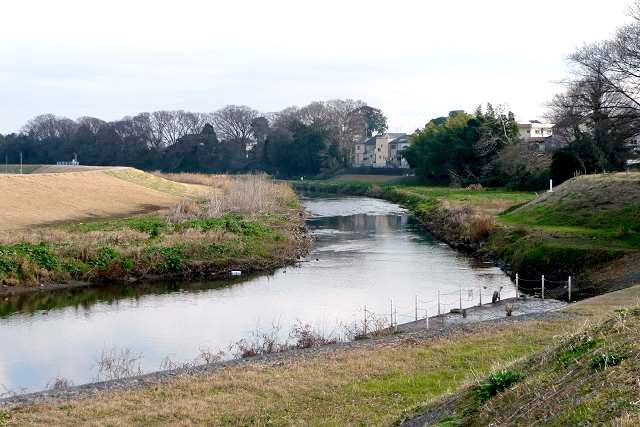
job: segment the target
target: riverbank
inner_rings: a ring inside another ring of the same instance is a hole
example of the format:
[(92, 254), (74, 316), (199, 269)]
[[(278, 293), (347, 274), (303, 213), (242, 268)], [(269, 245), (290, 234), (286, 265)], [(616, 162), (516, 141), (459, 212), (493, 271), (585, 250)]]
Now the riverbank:
[[(0, 295), (63, 289), (109, 283), (118, 283), (132, 286), (140, 282), (154, 280), (212, 278), (229, 276), (231, 271), (238, 270), (245, 274), (272, 270), (294, 263), (308, 251), (310, 243), (304, 222), (304, 215), (295, 195), (288, 185), (272, 182), (262, 177), (242, 177), (226, 180), (217, 188), (184, 184), (148, 174), (117, 170), (105, 172), (132, 184), (133, 188), (154, 186), (152, 193), (174, 192), (183, 188), (209, 188), (207, 196), (181, 197), (172, 207), (146, 214), (113, 219), (95, 219), (91, 221), (64, 221), (58, 225), (0, 232)], [(73, 183), (86, 179), (77, 172), (75, 177), (63, 177)]]
[(346, 424), (391, 425), (414, 417), (453, 391), (476, 383), (493, 371), (509, 366), (522, 358), (562, 342), (563, 338), (587, 329), (610, 316), (615, 311), (632, 305), (640, 299), (640, 286), (581, 301), (550, 312), (454, 326), (447, 329), (433, 329), (398, 334), (379, 338), (205, 366), (187, 370), (161, 373), (117, 382), (96, 384), (6, 401), (0, 412), (6, 425), (74, 424), (81, 423), (117, 424), (262, 424), (267, 422), (278, 425), (297, 423), (342, 425)]
[[(160, 371), (138, 376), (87, 384), (74, 387), (54, 389), (0, 399), (0, 407), (14, 407), (59, 401), (92, 398), (102, 392), (109, 392), (153, 386), (182, 375), (200, 375), (231, 367), (245, 366), (257, 363), (271, 363), (301, 359), (327, 354), (365, 348), (371, 349), (381, 347), (407, 339), (418, 339), (423, 340), (447, 338), (488, 329), (506, 323), (540, 320), (558, 319), (572, 316), (558, 311), (567, 305), (557, 300), (540, 300), (528, 298), (512, 298), (506, 300), (465, 309), (465, 314), (455, 311), (430, 317), (428, 323), (425, 318), (418, 321), (400, 324), (392, 328), (379, 330), (366, 337), (361, 336), (352, 341), (314, 345), (309, 348), (298, 349), (294, 347), (287, 350), (247, 357), (241, 357), (230, 360), (164, 371)], [(504, 313), (507, 305), (513, 306), (513, 315), (509, 317)]]
[(640, 276), (640, 269), (636, 262), (640, 253), (640, 219), (636, 216), (640, 208), (636, 201), (640, 193), (640, 173), (579, 176), (556, 188), (553, 193), (546, 193), (541, 196), (531, 193), (479, 188), (457, 189), (398, 183), (381, 184), (358, 181), (309, 181), (292, 183), (297, 190), (333, 194), (364, 195), (381, 198), (399, 203), (409, 208), (431, 233), (451, 246), (481, 259), (493, 261), (515, 279), (515, 274), (519, 273), (523, 289), (539, 287), (542, 275), (546, 276), (549, 295), (558, 298), (567, 298), (567, 277), (572, 276), (573, 298), (582, 298), (625, 287), (637, 281)]

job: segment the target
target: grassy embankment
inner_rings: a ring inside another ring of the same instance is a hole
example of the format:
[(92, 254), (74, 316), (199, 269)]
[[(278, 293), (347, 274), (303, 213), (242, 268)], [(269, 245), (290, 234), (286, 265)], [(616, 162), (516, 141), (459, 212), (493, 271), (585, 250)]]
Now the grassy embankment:
[(340, 180), (293, 183), (300, 190), (379, 197), (403, 204), (411, 209), (416, 215), (433, 233), (454, 246), (500, 262), (524, 278), (539, 278), (542, 273), (550, 280), (564, 280), (570, 275), (574, 276), (575, 296), (593, 295), (604, 291), (622, 287), (640, 280), (640, 271), (637, 266), (640, 254), (640, 173), (579, 176), (556, 188), (554, 192), (537, 197), (535, 193), (515, 192), (492, 189), (456, 189), (409, 184), (401, 182), (382, 184)]
[[(419, 335), (397, 336), (392, 339), (383, 339), (379, 345), (364, 345), (302, 357), (247, 364), (195, 376), (184, 374), (149, 388), (108, 392), (89, 399), (39, 404), (27, 407), (3, 410), (7, 425), (76, 425), (80, 423), (107, 425), (187, 425), (196, 424), (219, 425), (391, 425), (432, 408), (445, 396), (452, 395), (461, 388), (470, 390), (493, 372), (509, 370), (526, 374), (522, 384), (548, 391), (551, 378), (544, 373), (553, 360), (543, 356), (558, 345), (562, 354), (582, 338), (562, 339), (577, 332), (581, 338), (596, 324), (611, 315), (615, 310), (637, 305), (640, 301), (640, 286), (578, 302), (562, 310), (561, 315), (545, 321), (533, 320), (479, 326), (450, 337), (423, 339)], [(617, 345), (623, 341), (609, 335), (636, 337), (638, 324), (635, 315), (629, 314), (624, 323), (615, 322), (616, 329), (605, 326), (595, 329), (605, 335), (593, 335), (598, 347), (589, 348), (589, 355), (575, 362), (572, 354), (561, 358), (572, 368), (553, 371), (555, 375), (578, 373), (573, 367), (589, 372), (586, 366), (600, 354), (624, 354), (626, 358), (616, 368), (621, 374), (609, 377), (613, 368), (597, 373), (579, 387), (566, 387), (555, 402), (536, 406), (534, 416), (545, 410), (561, 418), (554, 410), (561, 410), (571, 417), (570, 392), (585, 402), (596, 402), (594, 409), (607, 408), (607, 412), (594, 414), (587, 404), (576, 409), (603, 418), (638, 419), (637, 388), (631, 388), (638, 378), (627, 375), (637, 368), (637, 359), (630, 356), (637, 348), (637, 340), (627, 347)], [(505, 394), (473, 406), (475, 413), (462, 414), (481, 418), (500, 402), (504, 402), (503, 411), (513, 414), (524, 406), (517, 402), (518, 395)], [(449, 416), (450, 426), (459, 417), (451, 404), (442, 416)], [(522, 358), (541, 351), (531, 362), (523, 364)], [(532, 372), (524, 370), (521, 366), (531, 366)], [(522, 412), (525, 421), (533, 418)], [(569, 374), (557, 380), (573, 378)], [(513, 388), (514, 394), (523, 389)]]
[[(185, 184), (133, 169), (119, 168), (101, 171), (21, 176), (9, 175), (0, 178), (0, 186), (9, 190), (14, 199), (0, 215), (0, 250), (0, 292), (32, 288), (36, 285), (70, 282), (133, 281), (143, 278), (191, 277), (211, 277), (235, 268), (250, 271), (270, 269), (295, 260), (305, 244), (297, 197), (287, 185), (275, 183), (261, 177), (202, 177), (202, 184)], [(102, 217), (122, 216), (110, 219), (95, 219), (88, 215)], [(131, 212), (152, 211), (146, 214), (130, 216)]]
[(612, 318), (567, 339), (558, 344), (506, 369), (495, 372), (482, 381), (466, 389), (443, 403), (433, 405), (427, 413), (429, 420), (443, 426), (470, 425), (531, 425), (535, 419), (537, 424), (554, 425), (603, 425), (636, 426), (640, 423), (640, 307), (617, 311)]

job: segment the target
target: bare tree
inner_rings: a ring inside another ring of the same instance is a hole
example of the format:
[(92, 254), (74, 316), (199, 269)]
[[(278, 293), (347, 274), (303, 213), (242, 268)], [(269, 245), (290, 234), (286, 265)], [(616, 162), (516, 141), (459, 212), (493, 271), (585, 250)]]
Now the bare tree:
[(37, 139), (56, 138), (67, 140), (71, 138), (78, 128), (78, 124), (72, 120), (64, 117), (60, 117), (50, 114), (46, 114), (37, 116), (31, 120), (22, 128), (22, 132)]
[(213, 124), (217, 134), (221, 140), (237, 142), (237, 143), (246, 144), (252, 140), (253, 130), (253, 122), (259, 115), (258, 111), (246, 106), (229, 105), (213, 113)]
[(83, 126), (87, 129), (93, 134), (96, 135), (103, 127), (107, 125), (107, 122), (101, 119), (87, 116), (83, 116), (79, 118), (78, 117), (77, 122), (79, 126)]

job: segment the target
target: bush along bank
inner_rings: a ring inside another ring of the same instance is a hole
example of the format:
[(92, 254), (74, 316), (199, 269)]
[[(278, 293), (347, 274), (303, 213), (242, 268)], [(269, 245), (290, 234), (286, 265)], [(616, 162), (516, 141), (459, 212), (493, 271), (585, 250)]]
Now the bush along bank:
[[(426, 228), (432, 234), (454, 248), (481, 259), (493, 262), (514, 278), (517, 272), (522, 278), (540, 279), (543, 274), (548, 281), (545, 291), (548, 297), (563, 298), (567, 297), (566, 280), (571, 275), (573, 283), (572, 297), (576, 299), (595, 295), (608, 289), (590, 279), (592, 271), (628, 254), (630, 249), (606, 244), (585, 244), (586, 239), (577, 240), (574, 234), (556, 231), (552, 232), (511, 221), (503, 221), (504, 212), (509, 212), (527, 203), (536, 196), (532, 193), (503, 191), (471, 187), (462, 189), (391, 184), (382, 185), (358, 182), (322, 181), (294, 182), (294, 189), (304, 192), (375, 197), (398, 203), (408, 208)], [(524, 290), (540, 286), (538, 281), (524, 282), (519, 283)]]
[[(214, 278), (226, 275), (232, 270), (241, 270), (245, 273), (271, 270), (294, 263), (307, 252), (311, 244), (304, 222), (304, 215), (293, 190), (279, 189), (285, 197), (278, 196), (277, 202), (265, 210), (261, 209), (248, 210), (242, 214), (225, 211), (223, 195), (216, 195), (212, 201), (183, 203), (171, 211), (148, 215), (35, 229), (31, 231), (0, 236), (0, 294), (96, 283), (119, 282), (131, 283), (145, 279), (156, 280), (170, 278)], [(233, 201), (234, 210), (240, 203)]]

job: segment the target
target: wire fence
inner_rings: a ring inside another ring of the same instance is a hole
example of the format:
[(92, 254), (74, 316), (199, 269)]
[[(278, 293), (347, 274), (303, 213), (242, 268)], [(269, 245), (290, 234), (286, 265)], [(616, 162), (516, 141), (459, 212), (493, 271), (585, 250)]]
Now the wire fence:
[[(418, 296), (414, 297), (413, 304), (406, 304), (406, 298), (401, 305), (391, 298), (386, 312), (376, 312), (364, 306), (361, 329), (364, 336), (384, 330), (390, 330), (397, 329), (398, 325), (405, 323), (416, 322), (423, 320), (428, 330), (430, 318), (449, 313), (459, 313), (465, 315), (465, 309), (496, 303), (502, 299), (503, 287), (491, 288), (484, 286), (479, 286), (474, 288), (467, 288), (461, 287), (455, 291), (442, 292), (438, 290), (435, 299), (423, 299)], [(544, 299), (549, 296), (550, 287), (553, 287), (553, 296), (557, 299), (565, 296), (567, 301), (571, 303), (572, 297), (573, 280), (570, 275), (566, 280), (549, 280), (543, 275), (536, 279), (532, 278), (521, 278), (517, 272), (514, 277), (516, 299), (530, 297)]]

